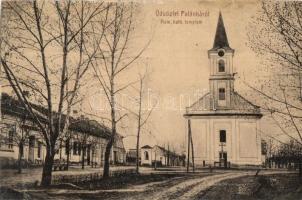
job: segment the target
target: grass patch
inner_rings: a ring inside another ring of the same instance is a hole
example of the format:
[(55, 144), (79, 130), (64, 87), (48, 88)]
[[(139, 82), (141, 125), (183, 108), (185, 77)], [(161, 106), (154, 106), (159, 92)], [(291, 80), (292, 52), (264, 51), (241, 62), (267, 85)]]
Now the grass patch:
[(158, 182), (162, 181), (176, 177), (181, 177), (185, 175), (183, 174), (130, 174), (128, 175), (124, 175), (115, 177), (111, 177), (97, 181), (85, 183), (84, 182), (77, 185), (85, 189), (93, 189), (91, 190), (100, 189), (105, 189), (103, 190), (110, 189), (120, 189), (128, 187), (132, 185), (139, 185), (154, 182)]

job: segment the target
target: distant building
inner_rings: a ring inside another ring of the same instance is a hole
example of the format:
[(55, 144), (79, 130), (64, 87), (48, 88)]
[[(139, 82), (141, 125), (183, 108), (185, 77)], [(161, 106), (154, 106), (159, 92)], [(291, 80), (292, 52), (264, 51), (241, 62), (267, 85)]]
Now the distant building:
[(146, 146), (141, 147), (141, 165), (150, 165), (151, 167), (152, 163), (152, 147), (148, 145), (144, 145)]
[[(46, 154), (45, 143), (33, 121), (27, 113), (20, 102), (5, 93), (2, 93), (1, 100), (1, 122), (0, 126), (1, 130), (0, 135), (0, 165), (3, 167), (8, 167), (16, 164), (16, 159), (18, 161), (19, 151), (23, 162), (30, 164), (37, 165), (42, 164)], [(84, 155), (85, 165), (96, 164), (103, 165), (106, 145), (109, 139), (111, 133), (109, 129), (95, 120), (90, 120), (87, 118), (79, 117), (81, 118), (70, 118), (70, 124), (69, 129), (70, 133), (70, 137), (62, 137), (62, 139), (58, 141), (58, 149), (55, 156), (55, 160), (67, 161), (67, 154), (69, 154), (70, 163), (77, 164), (81, 163), (83, 153)], [(123, 136), (117, 134), (112, 150), (110, 158), (110, 162), (113, 164), (125, 164), (126, 154), (123, 142)], [(23, 137), (24, 141), (20, 146), (20, 141)]]
[(181, 155), (166, 149), (160, 146), (156, 145), (153, 147), (148, 146), (150, 145), (146, 145), (142, 147), (141, 148), (141, 165), (145, 165), (152, 166), (156, 163), (157, 166), (184, 166), (185, 162), (185, 155)]
[[(136, 164), (137, 158), (137, 153), (136, 149), (129, 149), (126, 154), (126, 160), (127, 164)], [(140, 157), (141, 155), (139, 150), (139, 152), (138, 156), (139, 154), (138, 160), (139, 158), (139, 164), (141, 161), (141, 157)]]
[(225, 164), (230, 163), (232, 165), (261, 165), (261, 135), (259, 131), (259, 120), (262, 116), (259, 108), (244, 98), (234, 90), (235, 72), (233, 62), (234, 50), (229, 45), (221, 13), (220, 13), (213, 47), (208, 51), (208, 55), (210, 66), (210, 73), (209, 82), (210, 88), (209, 92), (202, 97), (196, 102), (186, 109), (185, 117), (188, 121), (188, 128), (191, 128), (194, 146), (195, 163), (201, 165), (213, 165), (218, 162)]

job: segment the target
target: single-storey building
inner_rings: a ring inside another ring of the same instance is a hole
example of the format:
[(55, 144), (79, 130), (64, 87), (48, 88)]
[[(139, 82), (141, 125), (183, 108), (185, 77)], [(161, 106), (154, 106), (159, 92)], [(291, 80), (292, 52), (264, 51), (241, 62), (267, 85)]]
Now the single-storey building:
[[(6, 93), (2, 93), (1, 100), (0, 146), (0, 162), (1, 167), (9, 167), (16, 164), (17, 159), (21, 156), (22, 162), (33, 165), (39, 165), (43, 163), (46, 153), (46, 146), (39, 130), (22, 105), (19, 101)], [(82, 116), (83, 117), (76, 118), (70, 117), (70, 125), (67, 134), (59, 138), (57, 151), (55, 156), (55, 160), (65, 161), (65, 163), (68, 159), (71, 164), (80, 164), (84, 158), (85, 165), (91, 165), (93, 164), (102, 166), (104, 161), (105, 148), (111, 133), (110, 129), (95, 120), (91, 120)], [(117, 134), (112, 150), (110, 158), (111, 164), (125, 164), (126, 154), (123, 142), (123, 136)]]
[(157, 166), (184, 166), (185, 164), (185, 155), (178, 154), (169, 150), (165, 149), (165, 148), (158, 145), (156, 145), (152, 147), (148, 145), (144, 145), (146, 146), (141, 147), (141, 165), (145, 165), (152, 166), (156, 163)]

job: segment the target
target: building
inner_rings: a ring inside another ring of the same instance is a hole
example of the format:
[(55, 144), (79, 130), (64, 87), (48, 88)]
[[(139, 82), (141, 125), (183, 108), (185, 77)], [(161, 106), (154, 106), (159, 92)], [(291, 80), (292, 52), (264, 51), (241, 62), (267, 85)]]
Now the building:
[(185, 155), (180, 155), (176, 153), (166, 149), (163, 147), (156, 145), (153, 147), (148, 146), (150, 145), (146, 145), (142, 147), (141, 148), (141, 165), (154, 166), (155, 162), (157, 166), (184, 166), (185, 162)]
[[(136, 164), (137, 160), (137, 150), (135, 149), (129, 149), (126, 154), (126, 160), (127, 164)], [(138, 160), (139, 158), (139, 163), (141, 162), (141, 158), (140, 156), (141, 154), (139, 149)]]
[(235, 72), (233, 64), (233, 58), (235, 51), (229, 45), (221, 13), (219, 15), (213, 48), (207, 51), (210, 65), (209, 92), (202, 97), (196, 102), (186, 109), (184, 116), (188, 122), (188, 128), (194, 142), (194, 160), (196, 165), (232, 164), (233, 166), (238, 165), (261, 165), (261, 136), (259, 131), (259, 120), (262, 116), (259, 108), (247, 100), (234, 90)]
[[(39, 165), (43, 163), (46, 153), (45, 145), (38, 128), (35, 125), (30, 117), (25, 110), (20, 102), (5, 93), (2, 93), (1, 100), (1, 111), (0, 154), (0, 161), (1, 167), (9, 167), (15, 165), (20, 155), (23, 163), (31, 165)], [(68, 160), (72, 164), (80, 164), (84, 158), (85, 165), (90, 165), (94, 164), (102, 166), (104, 162), (105, 149), (111, 133), (109, 129), (95, 120), (91, 120), (82, 116), (83, 117), (76, 118), (70, 117), (70, 125), (68, 130), (69, 134), (63, 137), (59, 140), (55, 159), (64, 162)], [(125, 164), (125, 150), (123, 142), (123, 137), (119, 133), (115, 140), (112, 150), (110, 160), (111, 164)]]
[(151, 166), (152, 164), (152, 147), (148, 145), (144, 145), (146, 146), (141, 147), (141, 165), (147, 165)]

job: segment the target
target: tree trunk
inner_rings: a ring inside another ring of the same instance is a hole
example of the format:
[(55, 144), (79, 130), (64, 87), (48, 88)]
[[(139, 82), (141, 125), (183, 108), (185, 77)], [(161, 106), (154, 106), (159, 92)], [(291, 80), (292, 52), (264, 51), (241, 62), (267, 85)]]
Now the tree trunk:
[(138, 131), (137, 137), (136, 152), (136, 173), (139, 174), (139, 145), (140, 135), (140, 131)]
[(62, 140), (60, 141), (59, 154), (59, 159), (61, 163), (62, 157)]
[(93, 166), (94, 158), (94, 150), (92, 148), (91, 155), (91, 163), (90, 161), (91, 168), (95, 167)]
[(47, 150), (44, 164), (43, 168), (41, 184), (43, 186), (49, 186), (51, 183), (52, 173), (52, 169), (54, 161), (54, 152), (50, 151), (52, 150)]
[(156, 153), (156, 149), (155, 151), (155, 159), (154, 168), (156, 171), (157, 167), (157, 162)]
[(82, 146), (82, 169), (86, 168), (85, 167), (85, 153), (84, 155), (85, 150), (86, 150), (84, 146)]
[(302, 177), (302, 159), (299, 159), (299, 175), (301, 179)]
[(113, 139), (111, 138), (107, 145), (106, 145), (104, 165), (103, 177), (106, 178), (110, 177), (109, 176), (109, 172), (110, 160), (110, 153), (113, 143)]
[(103, 172), (103, 178), (108, 178), (109, 176), (110, 158), (110, 154), (115, 138), (116, 132), (116, 128), (115, 109), (115, 105), (114, 86), (114, 79), (113, 64), (112, 66), (112, 74), (111, 76), (112, 78), (110, 82), (111, 88), (110, 94), (111, 112), (111, 128), (112, 126), (111, 132), (111, 136), (109, 141), (106, 146), (105, 155), (104, 167)]
[(68, 139), (66, 145), (67, 156), (67, 160), (66, 163), (67, 161), (66, 166), (66, 170), (70, 169), (69, 168), (70, 156), (70, 143)]
[(23, 147), (23, 143), (21, 142), (20, 141), (19, 148), (18, 163), (18, 173), (21, 174), (22, 172), (22, 161)]

